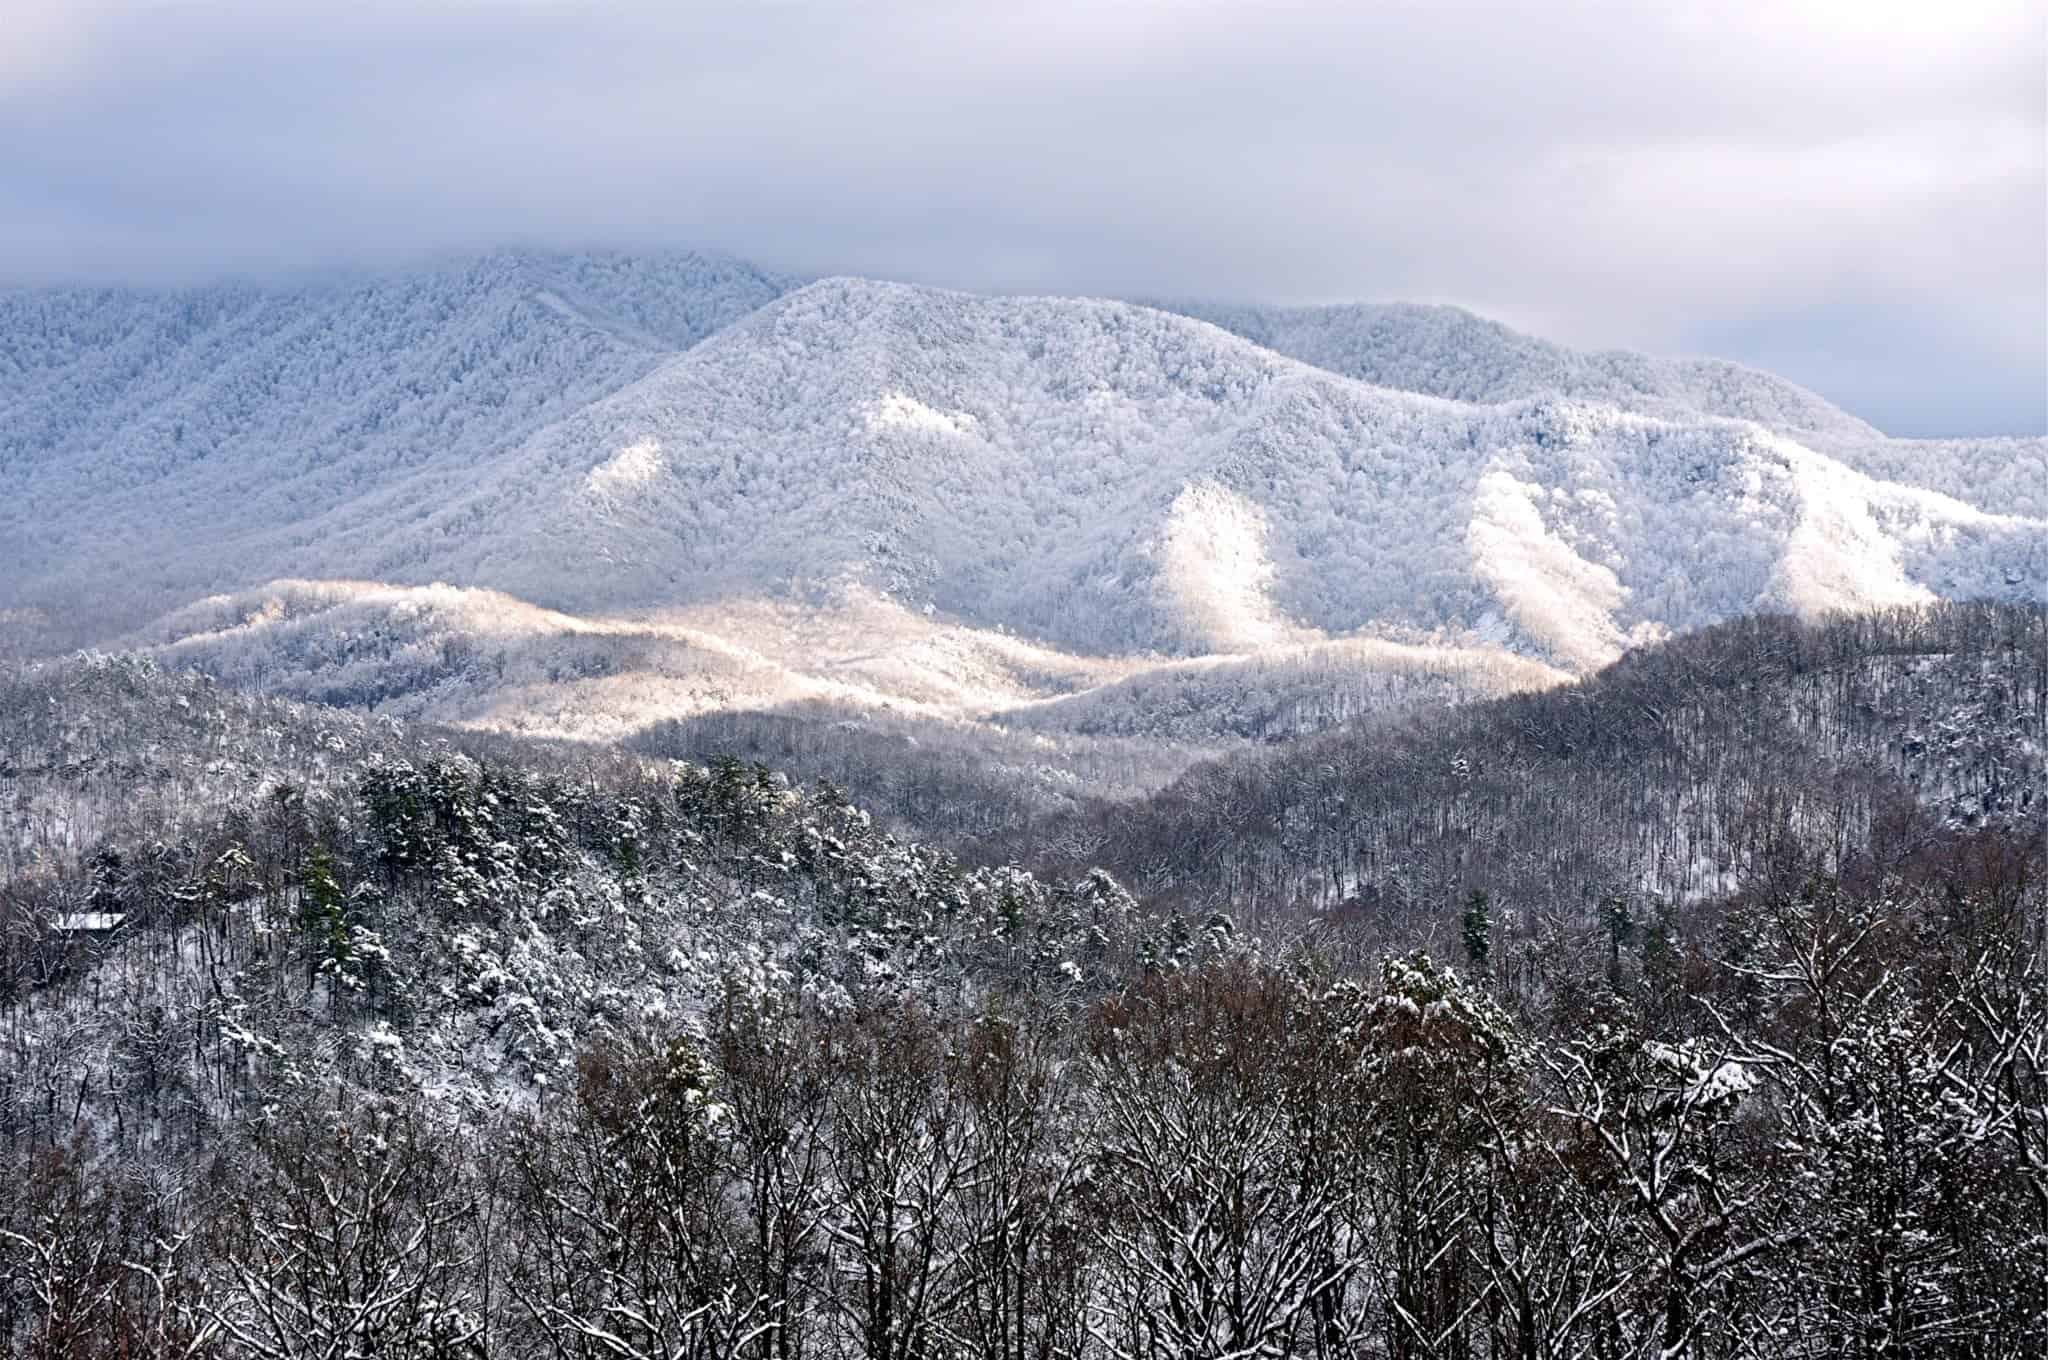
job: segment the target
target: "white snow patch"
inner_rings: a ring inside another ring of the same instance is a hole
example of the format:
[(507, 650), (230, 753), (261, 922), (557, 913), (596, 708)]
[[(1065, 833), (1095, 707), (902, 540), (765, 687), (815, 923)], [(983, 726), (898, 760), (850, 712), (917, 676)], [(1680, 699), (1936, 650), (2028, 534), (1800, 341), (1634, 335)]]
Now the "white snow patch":
[(591, 470), (586, 477), (585, 487), (590, 494), (607, 499), (614, 499), (653, 480), (666, 466), (659, 441), (650, 438), (641, 440), (621, 448), (608, 459)]
[(1546, 494), (1540, 485), (1522, 482), (1498, 467), (1478, 479), (1466, 541), (1475, 575), (1490, 588), (1522, 631), (1574, 668), (1587, 672), (1615, 660), (1629, 641), (1614, 616), (1629, 594), (1610, 567), (1585, 560), (1546, 526), (1536, 500)]
[(964, 435), (972, 433), (977, 422), (971, 414), (934, 408), (902, 392), (890, 392), (866, 410), (866, 424), (870, 432), (885, 429), (905, 429), (933, 434)]
[(127, 919), (127, 913), (85, 912), (59, 914), (51, 920), (51, 929), (60, 934), (88, 934), (109, 932), (121, 926)]
[(1267, 520), (1261, 508), (1218, 484), (1207, 480), (1187, 485), (1173, 501), (1159, 549), (1160, 584), (1182, 623), (1206, 644), (1226, 653), (1243, 654), (1310, 640), (1309, 632), (1283, 619), (1267, 594), (1275, 573), (1266, 549)]
[(1800, 500), (1800, 516), (1781, 557), (1773, 592), (1800, 614), (1816, 616), (1835, 610), (1922, 604), (1934, 601), (1933, 592), (1905, 576), (1896, 537), (1886, 534), (1871, 513), (1872, 482), (1836, 462), (1819, 458), (1788, 442), (1774, 441), (1775, 450), (1788, 460)]
[(1680, 1080), (1684, 1094), (1690, 1104), (1709, 1105), (1743, 1095), (1755, 1089), (1756, 1081), (1744, 1061), (1734, 1058), (1709, 1058), (1696, 1040), (1677, 1045), (1653, 1041), (1645, 1045), (1645, 1054)]

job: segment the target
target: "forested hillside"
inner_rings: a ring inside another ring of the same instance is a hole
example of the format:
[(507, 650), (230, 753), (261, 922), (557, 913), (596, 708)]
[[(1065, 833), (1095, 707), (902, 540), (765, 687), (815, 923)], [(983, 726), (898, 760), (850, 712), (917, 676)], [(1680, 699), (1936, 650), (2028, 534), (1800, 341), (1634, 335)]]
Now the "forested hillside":
[[(1934, 808), (1899, 855), (1840, 857), (1799, 805), (1767, 831), (1788, 839), (1681, 915), (1517, 924), (1512, 897), (1443, 886), (1456, 936), (1417, 954), (1415, 921), (1142, 906), (1102, 872), (1051, 881), (893, 841), (837, 796), (728, 761), (702, 767), (425, 729), (237, 695), (134, 659), (87, 659), (14, 675), (0, 692), (0, 792), (9, 816), (0, 944), (0, 1332), (21, 1356), (1287, 1356), (2032, 1356), (2048, 1339), (2048, 1040), (2041, 841), (2010, 763), (2039, 749), (2039, 614), (1963, 610), (1812, 630), (1767, 620), (1652, 654), (1592, 683), (1572, 725), (1525, 699), (1485, 708), (1474, 730), (1580, 760), (1552, 790), (1644, 749), (1644, 731), (1707, 719), (1717, 687), (1754, 706), (1875, 703), (1880, 728), (1933, 694), (2007, 705), (1964, 728), (1913, 727)], [(1652, 676), (1669, 697), (1631, 726), (1613, 727)], [(1558, 845), (1600, 834), (1559, 818), (1542, 829)]]
[(1834, 457), (1863, 474), (1934, 490), (1983, 508), (2040, 517), (2048, 513), (2048, 439), (2033, 437), (1962, 439), (1893, 439), (1813, 393), (1770, 374), (1710, 358), (1671, 359), (1623, 351), (1577, 352), (1456, 308), (1393, 304), (1355, 304), (1295, 308), (1186, 302), (1161, 304), (1173, 311), (1210, 322), (1269, 350), (1371, 384), (1469, 402), (1504, 403), (1554, 395), (1669, 420), (1707, 415), (1753, 422)]
[[(777, 295), (789, 282), (740, 262), (698, 255), (566, 254), (508, 250), (389, 274), (271, 284), (231, 283), (178, 290), (83, 288), (0, 291), (0, 542), (5, 544), (4, 602), (110, 612), (128, 624), (202, 590), (250, 582), (237, 565), (306, 550), (326, 533), (327, 516), (365, 497), (405, 504), (407, 481), (432, 470), (471, 470), (540, 427), (621, 386)], [(62, 619), (90, 636), (102, 617)]]
[(1082, 653), (1251, 653), (1334, 635), (1502, 644), (1572, 670), (1593, 669), (1636, 642), (1767, 606), (1813, 612), (1964, 596), (2031, 598), (2048, 522), (1981, 509), (1904, 484), (1882, 483), (1760, 427), (1698, 417), (1665, 422), (1573, 400), (1479, 407), (1377, 388), (1301, 364), (1184, 318), (1122, 304), (1066, 299), (984, 298), (861, 280), (825, 280), (785, 296), (625, 389), (540, 432), (479, 479), (446, 480), (421, 517), (364, 506), (322, 549), (383, 580), (463, 580), (571, 612), (672, 607), (772, 593), (786, 598), (848, 579), (982, 628), (1003, 628)]
[(173, 294), (40, 292), (0, 298), (0, 531), (9, 552), (0, 609), (33, 610), (48, 638), (102, 640), (204, 594), (285, 579), (490, 589), (600, 624), (735, 603), (809, 606), (855, 585), (955, 622), (1105, 658), (1263, 654), (1333, 640), (1500, 648), (1575, 673), (1597, 668), (1634, 644), (1762, 608), (1810, 613), (1972, 597), (2036, 600), (2048, 566), (2048, 510), (2026, 476), (2042, 451), (2025, 440), (1895, 444), (1787, 384), (1733, 366), (1574, 354), (1459, 314), (1395, 308), (1239, 326), (1274, 349), (1187, 317), (1131, 304), (1078, 298), (984, 297), (854, 278), (791, 285), (736, 261), (502, 253), (431, 271), (285, 288), (230, 287)]
[(1297, 308), (1181, 302), (1161, 304), (1167, 309), (1213, 323), (1264, 348), (1375, 385), (1467, 402), (1494, 404), (1550, 396), (1610, 404), (1636, 413), (1667, 418), (1706, 415), (1752, 421), (1780, 432), (1864, 439), (1881, 438), (1876, 430), (1813, 393), (1769, 374), (1712, 359), (1667, 359), (1620, 351), (1585, 353), (1545, 341), (1455, 307), (1392, 303)]
[(1025, 832), (1117, 869), (1142, 895), (1205, 905), (1358, 913), (1449, 938), (1456, 902), (1479, 889), (1530, 939), (1551, 919), (1590, 920), (1611, 899), (1667, 916), (1771, 873), (1780, 862), (1830, 872), (1880, 872), (1946, 829), (2002, 825), (2035, 836), (2048, 826), (2048, 629), (2041, 609), (1961, 604), (1832, 618), (1814, 625), (1774, 616), (1746, 619), (1636, 652), (1579, 686), (1445, 709), (1425, 709), (1196, 769), (1151, 799), (1084, 812)]

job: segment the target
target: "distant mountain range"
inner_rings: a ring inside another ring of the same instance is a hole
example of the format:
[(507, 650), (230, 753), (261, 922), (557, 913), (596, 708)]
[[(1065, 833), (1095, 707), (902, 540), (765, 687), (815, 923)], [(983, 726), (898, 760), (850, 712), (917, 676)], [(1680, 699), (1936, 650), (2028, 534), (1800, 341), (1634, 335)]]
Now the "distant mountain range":
[[(1805, 613), (1971, 597), (2040, 601), (2048, 574), (2048, 440), (1896, 441), (1790, 383), (1727, 363), (1572, 352), (1447, 307), (1282, 309), (977, 296), (852, 278), (804, 283), (725, 258), (499, 253), (389, 277), (177, 291), (63, 290), (0, 294), (0, 609), (63, 638), (125, 637), (167, 647), (260, 649), (291, 626), (303, 651), (307, 600), (361, 600), (364, 584), (269, 590), (273, 578), (499, 591), (557, 632), (614, 637), (679, 626), (782, 658), (804, 650), (808, 614), (893, 619), (890, 696), (925, 694), (964, 648), (1032, 673), (983, 709), (1074, 696), (1179, 658), (1273, 656), (1391, 644), (1535, 664), (1532, 676), (1589, 672), (1636, 643), (1763, 608)], [(141, 629), (146, 619), (219, 591), (245, 592)]]
[(1659, 358), (1626, 351), (1582, 353), (1511, 329), (1458, 308), (1396, 303), (1287, 308), (1195, 303), (1155, 304), (1211, 323), (1277, 353), (1375, 385), (1471, 403), (1500, 404), (1556, 395), (1595, 402), (1631, 413), (1682, 421), (1705, 415), (1754, 421), (1776, 431), (1859, 441), (1884, 438), (1876, 430), (1809, 391), (1765, 373), (1721, 360)]

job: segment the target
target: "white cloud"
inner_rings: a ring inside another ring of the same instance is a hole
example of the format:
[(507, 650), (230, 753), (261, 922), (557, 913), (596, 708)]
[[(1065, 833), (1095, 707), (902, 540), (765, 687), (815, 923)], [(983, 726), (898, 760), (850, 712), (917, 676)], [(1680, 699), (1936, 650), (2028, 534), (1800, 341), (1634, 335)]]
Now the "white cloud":
[[(1457, 301), (1578, 343), (1690, 348), (1765, 315), (1885, 316), (1947, 337), (1937, 346), (1903, 333), (1889, 360), (1852, 377), (1863, 395), (1917, 391), (1929, 424), (2039, 423), (2047, 188), (2043, 17), (2033, 3), (1633, 3), (1102, 3), (1066, 0), (1012, 7), (918, 1), (714, 5), (521, 3), (170, 4), (32, 0), (14, 6), (0, 68), (0, 259), (29, 276), (266, 268), (386, 252), (524, 240), (713, 243), (789, 268), (880, 274), (974, 287), (1325, 300), (1366, 297)], [(1785, 367), (1829, 374), (1830, 335), (1800, 333), (1797, 346), (1753, 342)]]

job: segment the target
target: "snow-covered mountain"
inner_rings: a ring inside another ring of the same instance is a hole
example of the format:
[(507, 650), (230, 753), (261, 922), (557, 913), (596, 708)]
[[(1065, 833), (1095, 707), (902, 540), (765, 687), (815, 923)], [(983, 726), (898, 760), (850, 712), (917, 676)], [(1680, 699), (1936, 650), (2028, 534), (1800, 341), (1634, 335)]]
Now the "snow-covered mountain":
[[(395, 279), (168, 294), (29, 294), (0, 299), (0, 1174), (0, 1355), (742, 1355), (758, 1342), (827, 1357), (939, 1338), (958, 1352), (1374, 1352), (1471, 1332), (1490, 1354), (1738, 1353), (1790, 1360), (1910, 1335), (1924, 1354), (2048, 1355), (2041, 1248), (2048, 777), (2048, 608), (1935, 596), (2042, 596), (2048, 519), (2027, 476), (2048, 440), (1902, 445), (1758, 374), (1559, 352), (1454, 314), (1396, 311), (1385, 363), (1344, 359), (1374, 313), (1336, 315), (1293, 355), (1186, 315), (1111, 301), (979, 297), (843, 278), (799, 286), (731, 262), (511, 255)], [(1908, 605), (1811, 621), (1753, 610)]]
[(1447, 309), (1391, 308), (1296, 312), (1208, 309), (1238, 332), (1156, 308), (1092, 299), (987, 297), (845, 278), (799, 286), (730, 261), (504, 254), (426, 274), (281, 292), (23, 294), (0, 301), (1, 530), (11, 556), (0, 607), (37, 602), (59, 580), (194, 594), (288, 577), (485, 588), (576, 617), (656, 622), (731, 602), (841, 601), (847, 588), (995, 637), (1018, 633), (1071, 655), (1250, 656), (1359, 640), (1497, 648), (1579, 672), (1606, 663), (1631, 643), (1760, 608), (1818, 611), (1969, 596), (2039, 599), (2048, 573), (2048, 509), (2021, 493), (2047, 441), (1899, 444), (1791, 385), (1729, 365), (1573, 354)]
[(1750, 420), (1782, 432), (1806, 432), (1857, 440), (1882, 439), (1875, 429), (1811, 392), (1772, 375), (1721, 360), (1659, 358), (1626, 351), (1581, 352), (1525, 334), (1455, 307), (1396, 303), (1294, 308), (1179, 302), (1160, 304), (1164, 309), (1205, 320), (1277, 353), (1376, 385), (1474, 403), (1497, 404), (1553, 395), (1594, 402), (1639, 414), (1680, 420), (1705, 415)]
[(826, 280), (786, 296), (621, 390), (540, 431), (491, 466), (419, 470), (397, 490), (341, 506), (303, 547), (318, 572), (483, 584), (567, 611), (645, 610), (857, 580), (911, 605), (1089, 652), (1247, 653), (1344, 634), (1492, 641), (1580, 670), (1612, 660), (1629, 642), (1767, 606), (1808, 612), (1964, 595), (2022, 595), (2039, 587), (2048, 520), (1992, 512), (1905, 484), (1875, 480), (1763, 426), (1715, 418), (1657, 419), (1574, 399), (1475, 405), (1377, 387), (1301, 363), (1187, 318), (1111, 301), (980, 297), (857, 280)]
[(240, 283), (180, 290), (62, 289), (0, 292), (0, 593), (18, 596), (55, 583), (111, 577), (126, 587), (212, 585), (250, 559), (287, 557), (296, 530), (337, 507), (390, 490), (426, 467), (477, 476), (533, 431), (648, 372), (662, 361), (778, 295), (790, 282), (738, 261), (691, 254), (639, 256), (504, 251), (404, 273), (265, 287)]
[(1156, 304), (1210, 322), (1275, 352), (1377, 385), (1476, 403), (1504, 403), (1556, 395), (1680, 422), (1704, 415), (1751, 421), (1833, 456), (1860, 472), (1942, 492), (1987, 508), (2048, 517), (2048, 439), (1894, 440), (1812, 392), (1773, 375), (1715, 358), (1660, 358), (1626, 351), (1583, 352), (1520, 333), (1456, 307), (1392, 303), (1285, 308), (1191, 302)]

